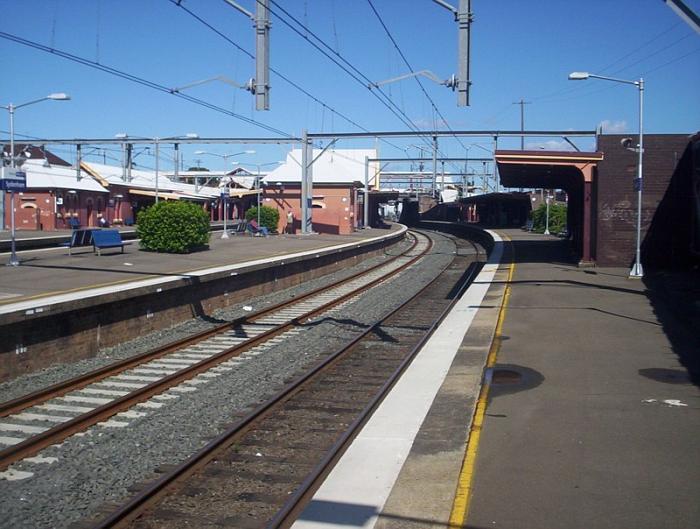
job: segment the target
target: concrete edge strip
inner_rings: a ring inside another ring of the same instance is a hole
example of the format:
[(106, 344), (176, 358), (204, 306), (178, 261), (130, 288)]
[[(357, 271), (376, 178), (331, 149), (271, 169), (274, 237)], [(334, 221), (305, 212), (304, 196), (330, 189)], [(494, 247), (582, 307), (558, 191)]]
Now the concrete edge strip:
[(50, 295), (29, 300), (0, 305), (0, 315), (24, 311), (37, 311), (37, 309), (46, 309), (52, 305), (97, 297), (116, 292), (123, 292), (151, 286), (156, 286), (178, 281), (186, 277), (201, 277), (216, 273), (235, 272), (239, 270), (262, 264), (269, 264), (282, 263), (286, 260), (300, 258), (316, 254), (322, 255), (355, 247), (363, 246), (392, 237), (396, 237), (408, 231), (407, 226), (402, 226), (398, 231), (388, 234), (352, 242), (274, 257), (262, 258), (256, 260), (186, 272), (173, 273), (179, 277), (153, 278), (107, 286), (83, 289), (67, 293)]
[(496, 232), (485, 230), (494, 239), (494, 247), (488, 260), (473, 283), (447, 316), (364, 427), (316, 493), (312, 501), (294, 525), (293, 529), (327, 529), (339, 526), (373, 528), (409, 454), (415, 438), (450, 368), (460, 346), (499, 268), (503, 253), (503, 241)]

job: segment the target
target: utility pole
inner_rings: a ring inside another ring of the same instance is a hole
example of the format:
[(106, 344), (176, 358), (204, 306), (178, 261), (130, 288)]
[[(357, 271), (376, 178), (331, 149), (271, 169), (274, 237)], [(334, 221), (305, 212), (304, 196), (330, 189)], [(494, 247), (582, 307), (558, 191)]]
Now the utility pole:
[[(522, 98), (517, 102), (513, 102), (513, 104), (517, 104), (520, 105), (520, 128), (521, 132), (524, 132), (524, 105), (527, 104), (531, 104), (531, 102), (526, 101)], [(524, 150), (524, 136), (525, 135), (521, 136), (521, 150)]]

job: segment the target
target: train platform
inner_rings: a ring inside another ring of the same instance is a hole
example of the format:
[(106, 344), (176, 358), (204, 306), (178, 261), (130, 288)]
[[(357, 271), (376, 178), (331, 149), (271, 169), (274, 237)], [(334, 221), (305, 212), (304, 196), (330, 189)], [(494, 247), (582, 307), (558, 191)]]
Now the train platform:
[(700, 398), (697, 360), (700, 341), (691, 319), (679, 317), (676, 297), (653, 278), (629, 279), (627, 268), (577, 268), (568, 254), (566, 241), (516, 230), (498, 230), (500, 238), (490, 262), (345, 453), (293, 527), (297, 529), (538, 528), (696, 527), (700, 525), (700, 446)]
[[(223, 271), (231, 272), (257, 264), (281, 262), (290, 258), (321, 251), (340, 250), (386, 237), (404, 229), (401, 225), (393, 225), (387, 229), (362, 230), (349, 235), (314, 234), (310, 235), (272, 235), (268, 237), (251, 237), (245, 234), (231, 236), (227, 239), (221, 239), (221, 232), (213, 232), (208, 250), (184, 254), (164, 254), (139, 250), (138, 242), (130, 241), (122, 254), (118, 248), (104, 250), (100, 256), (93, 254), (92, 246), (73, 249), (70, 256), (66, 247), (56, 247), (17, 251), (21, 266), (6, 268), (0, 276), (0, 316), (16, 311), (30, 310), (35, 307), (64, 302), (118, 291), (122, 292), (141, 285), (162, 284), (183, 278), (200, 277)], [(9, 259), (9, 252), (2, 252), (0, 256), (0, 263)]]

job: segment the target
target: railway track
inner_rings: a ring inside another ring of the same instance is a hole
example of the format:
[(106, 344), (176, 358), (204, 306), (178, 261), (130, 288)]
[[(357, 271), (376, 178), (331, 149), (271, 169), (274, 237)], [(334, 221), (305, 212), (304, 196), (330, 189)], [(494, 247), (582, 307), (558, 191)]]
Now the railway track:
[(394, 276), (413, 264), (429, 251), (432, 243), (427, 236), (412, 231), (414, 242), (408, 251), (374, 267), (333, 284), (313, 291), (291, 301), (285, 302), (190, 337), (0, 405), (0, 460), (0, 471), (11, 465), (98, 423), (116, 428), (128, 425), (129, 419), (141, 416), (150, 408), (160, 407), (171, 396), (163, 393), (169, 390), (182, 393), (196, 390), (196, 385), (230, 370), (240, 358), (256, 355), (289, 336), (303, 331), (303, 324), (318, 314), (341, 307), (373, 286)]
[(266, 527), (289, 527), (323, 479), (444, 316), (477, 274), (486, 255), (475, 246), (472, 251), (458, 251), (452, 263), (415, 296), (377, 321), (349, 343), (326, 358), (306, 374), (237, 422), (186, 461), (170, 469), (123, 505), (98, 521), (84, 524), (96, 528), (129, 527), (142, 529), (197, 527), (202, 529), (226, 526), (244, 529)]

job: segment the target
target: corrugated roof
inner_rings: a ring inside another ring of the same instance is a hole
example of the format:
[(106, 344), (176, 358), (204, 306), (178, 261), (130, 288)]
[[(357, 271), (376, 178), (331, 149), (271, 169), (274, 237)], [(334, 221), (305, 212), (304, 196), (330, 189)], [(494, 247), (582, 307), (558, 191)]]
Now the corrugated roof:
[[(365, 173), (365, 157), (376, 158), (377, 154), (376, 149), (327, 149), (312, 166), (313, 183), (350, 183), (357, 182), (364, 183)], [(271, 184), (278, 182), (301, 182), (301, 164), (302, 156), (301, 149), (293, 149), (286, 157), (285, 163), (276, 168), (266, 175), (263, 180)], [(378, 168), (377, 162), (370, 162), (370, 182)], [(321, 153), (321, 149), (313, 149), (313, 156), (314, 160)]]
[[(105, 181), (109, 185), (116, 185), (127, 186), (131, 189), (139, 189), (153, 191), (155, 190), (155, 172), (141, 170), (132, 168), (131, 173), (131, 180), (127, 181), (124, 178), (124, 171), (123, 167), (102, 164), (90, 162), (83, 162), (86, 169), (95, 175), (95, 178)], [(205, 187), (201, 186), (196, 189), (194, 185), (181, 182), (175, 182), (169, 179), (164, 173), (160, 173), (158, 179), (158, 186), (159, 192), (174, 192), (179, 193), (191, 198), (203, 198), (207, 199), (213, 197), (218, 196), (219, 192), (218, 188), (209, 186)]]
[(85, 172), (79, 181), (76, 174), (76, 169), (63, 166), (45, 166), (45, 160), (33, 159), (29, 159), (23, 164), (22, 169), (27, 175), (27, 189), (68, 189), (98, 192), (107, 192), (107, 190)]

